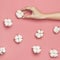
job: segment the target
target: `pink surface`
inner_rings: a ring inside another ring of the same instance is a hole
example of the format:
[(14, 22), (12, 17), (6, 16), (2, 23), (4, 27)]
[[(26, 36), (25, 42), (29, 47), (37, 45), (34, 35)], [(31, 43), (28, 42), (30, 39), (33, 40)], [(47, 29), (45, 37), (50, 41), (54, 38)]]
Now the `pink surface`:
[[(60, 34), (54, 35), (56, 34), (53, 34), (52, 30), (55, 25), (60, 26), (60, 21), (50, 21), (46, 20), (40, 21), (41, 20), (37, 21), (39, 20), (34, 20), (20, 19), (20, 20), (15, 17), (15, 13), (17, 9), (20, 9), (26, 6), (33, 6), (31, 5), (35, 6), (42, 11), (47, 13), (50, 12), (56, 12), (60, 11), (60, 0), (0, 0), (0, 46), (2, 46), (6, 47), (6, 54), (5, 54), (2, 56), (0, 56), (0, 60), (60, 60), (60, 55), (59, 53), (59, 57), (54, 59), (55, 58), (50, 58), (49, 54), (49, 50), (52, 48), (54, 48), (58, 50), (60, 53)], [(40, 46), (41, 46), (42, 50), (41, 54), (37, 55), (34, 55), (32, 52), (31, 47), (36, 44)], [(13, 21), (13, 26), (10, 28), (5, 28), (3, 24), (4, 17), (5, 18), (11, 18)], [(14, 36), (18, 33), (19, 33), (24, 36), (22, 37), (24, 38), (22, 43), (20, 44), (15, 44), (15, 42), (13, 40)], [(44, 32), (44, 37), (41, 39), (36, 39), (34, 36), (35, 33), (37, 29), (43, 29), (45, 33)]]

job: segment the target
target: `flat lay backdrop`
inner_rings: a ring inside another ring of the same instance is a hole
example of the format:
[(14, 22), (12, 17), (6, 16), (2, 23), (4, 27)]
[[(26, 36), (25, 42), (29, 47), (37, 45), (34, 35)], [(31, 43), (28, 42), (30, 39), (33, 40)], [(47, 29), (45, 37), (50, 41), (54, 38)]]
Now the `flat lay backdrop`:
[[(45, 13), (58, 12), (60, 11), (60, 0), (0, 0), (0, 47), (6, 47), (6, 53), (4, 55), (0, 56), (0, 60), (60, 60), (60, 55), (59, 53), (59, 57), (57, 58), (50, 58), (49, 54), (49, 50), (53, 48), (57, 49), (59, 52), (60, 53), (60, 33), (56, 35), (54, 34), (52, 30), (53, 30), (53, 27), (57, 25), (58, 26), (60, 26), (60, 21), (43, 20), (34, 20), (28, 19), (30, 20), (26, 19), (17, 19), (15, 15), (16, 10), (19, 9), (20, 9), (26, 6), (34, 6), (36, 7), (41, 11)], [(33, 54), (32, 49), (31, 49), (33, 45), (34, 45), (36, 44), (40, 46), (41, 46), (42, 50), (41, 54), (39, 54), (37, 55)], [(44, 37), (41, 39), (36, 39), (34, 36), (35, 33), (37, 29), (41, 29), (44, 30)], [(13, 22), (13, 26), (9, 28), (4, 27), (3, 20), (6, 18), (11, 18)], [(17, 33), (21, 34), (23, 36), (23, 40), (21, 44), (16, 44), (13, 39), (14, 39), (14, 37)]]

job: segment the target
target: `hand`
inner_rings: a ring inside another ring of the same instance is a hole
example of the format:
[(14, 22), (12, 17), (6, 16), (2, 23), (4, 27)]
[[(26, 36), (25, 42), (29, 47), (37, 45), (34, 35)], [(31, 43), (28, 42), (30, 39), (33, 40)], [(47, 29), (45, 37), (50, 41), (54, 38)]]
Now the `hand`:
[(36, 8), (34, 7), (24, 7), (26, 8), (22, 9), (22, 11), (31, 11), (33, 13), (30, 15), (25, 16), (22, 18), (27, 18), (38, 19), (44, 19), (45, 17), (45, 15)]

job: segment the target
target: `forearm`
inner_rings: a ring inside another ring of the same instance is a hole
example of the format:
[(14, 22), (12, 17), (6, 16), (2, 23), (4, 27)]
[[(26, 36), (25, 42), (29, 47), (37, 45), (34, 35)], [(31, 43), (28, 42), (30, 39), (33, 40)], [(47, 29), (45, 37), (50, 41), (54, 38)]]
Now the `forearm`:
[(51, 19), (56, 20), (60, 20), (60, 13), (52, 13), (50, 14), (44, 14), (45, 19)]

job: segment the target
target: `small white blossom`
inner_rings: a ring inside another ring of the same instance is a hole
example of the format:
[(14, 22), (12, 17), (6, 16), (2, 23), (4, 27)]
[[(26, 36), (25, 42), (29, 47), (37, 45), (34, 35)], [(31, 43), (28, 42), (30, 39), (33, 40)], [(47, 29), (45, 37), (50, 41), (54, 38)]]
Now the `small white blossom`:
[(51, 50), (50, 51), (50, 56), (53, 58), (58, 57), (58, 51), (54, 49), (53, 49)]
[(37, 30), (37, 32), (35, 34), (36, 37), (39, 38), (43, 37), (44, 35), (44, 31), (42, 30)]
[(12, 20), (10, 19), (4, 19), (4, 24), (7, 28), (8, 27), (12, 26)]
[(22, 35), (18, 34), (19, 35), (16, 35), (14, 39), (16, 43), (21, 43), (23, 39)]
[(60, 27), (59, 26), (55, 26), (53, 30), (55, 34), (56, 33), (59, 33), (60, 31)]
[(32, 47), (33, 53), (38, 54), (41, 52), (41, 47), (39, 46), (34, 46)]
[(21, 18), (25, 15), (24, 14), (21, 10), (17, 10), (16, 12), (16, 16), (17, 18)]
[(6, 51), (7, 50), (3, 47), (1, 47), (0, 50), (0, 55), (3, 55)]

